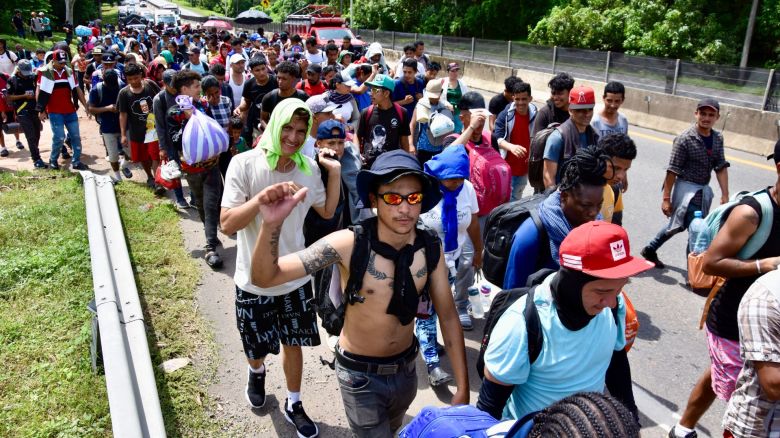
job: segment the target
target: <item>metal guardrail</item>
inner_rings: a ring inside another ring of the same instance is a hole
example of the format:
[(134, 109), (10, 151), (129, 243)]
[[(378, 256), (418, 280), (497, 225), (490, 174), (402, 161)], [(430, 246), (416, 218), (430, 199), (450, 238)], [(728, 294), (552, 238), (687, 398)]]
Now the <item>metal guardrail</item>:
[(96, 175), (88, 171), (81, 171), (83, 181), (92, 273), (99, 332), (113, 432), (114, 437), (165, 437), (166, 433), (148, 345), (142, 310), (129, 256), (113, 185), (109, 177)]

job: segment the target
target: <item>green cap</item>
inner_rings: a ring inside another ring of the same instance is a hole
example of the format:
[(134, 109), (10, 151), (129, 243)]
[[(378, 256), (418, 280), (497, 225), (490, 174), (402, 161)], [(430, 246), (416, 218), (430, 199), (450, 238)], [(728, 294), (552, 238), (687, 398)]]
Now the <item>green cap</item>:
[(395, 85), (395, 81), (387, 75), (381, 74), (377, 74), (373, 81), (366, 83), (370, 86), (375, 87), (379, 87), (387, 89), (394, 92)]

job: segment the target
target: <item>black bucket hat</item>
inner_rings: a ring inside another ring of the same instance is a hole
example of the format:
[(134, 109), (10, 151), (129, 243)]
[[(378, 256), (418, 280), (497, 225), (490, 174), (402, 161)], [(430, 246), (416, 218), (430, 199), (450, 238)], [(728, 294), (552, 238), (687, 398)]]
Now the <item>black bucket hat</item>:
[(425, 213), (437, 205), (441, 198), (441, 193), (438, 180), (434, 177), (425, 173), (422, 169), (417, 158), (405, 151), (399, 149), (381, 154), (376, 159), (369, 170), (365, 169), (359, 172), (356, 183), (360, 200), (364, 208), (370, 208), (369, 190), (377, 185), (388, 184), (404, 176), (411, 175), (418, 176), (422, 184), (423, 199), (420, 213)]

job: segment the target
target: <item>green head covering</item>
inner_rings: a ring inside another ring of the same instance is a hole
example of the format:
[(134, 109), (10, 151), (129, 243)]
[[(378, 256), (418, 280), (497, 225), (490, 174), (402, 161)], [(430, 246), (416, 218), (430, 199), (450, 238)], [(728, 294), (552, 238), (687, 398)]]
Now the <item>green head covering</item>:
[(350, 51), (346, 50), (342, 50), (339, 54), (337, 59), (337, 63), (341, 63), (344, 56), (348, 55), (351, 57), (353, 57), (353, 55)]
[[(281, 135), (283, 126), (289, 123), (292, 118), (295, 111), (302, 109), (306, 111), (309, 115), (307, 133), (310, 132), (313, 119), (312, 113), (304, 102), (296, 98), (290, 98), (280, 101), (272, 112), (271, 116), (263, 135), (260, 140), (259, 147), (265, 150), (270, 170), (274, 170), (281, 155)], [(303, 174), (311, 175), (311, 170), (305, 157), (301, 152), (300, 148), (290, 157)]]
[(170, 66), (174, 61), (174, 59), (172, 53), (168, 50), (164, 50), (160, 52), (160, 56), (162, 56)]

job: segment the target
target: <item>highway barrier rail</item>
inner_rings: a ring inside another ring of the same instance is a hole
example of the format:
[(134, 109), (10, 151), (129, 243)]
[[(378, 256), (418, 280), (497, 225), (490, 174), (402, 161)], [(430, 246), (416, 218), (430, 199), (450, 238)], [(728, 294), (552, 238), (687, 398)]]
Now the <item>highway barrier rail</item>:
[(114, 437), (165, 437), (166, 435), (149, 349), (141, 303), (138, 294), (113, 185), (110, 177), (96, 175), (88, 171), (81, 171), (81, 176), (83, 180), (90, 254), (99, 336)]

